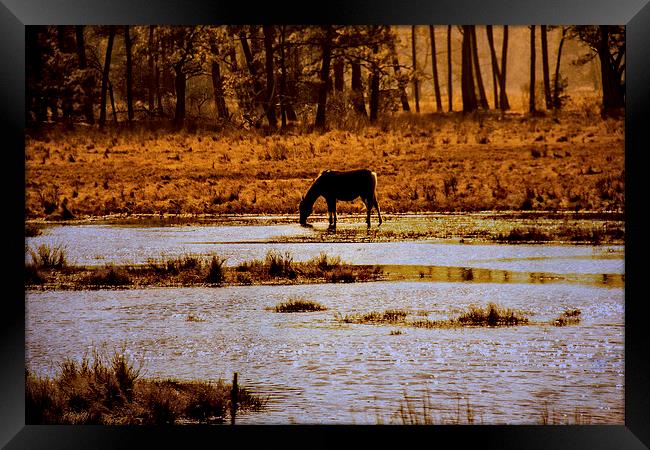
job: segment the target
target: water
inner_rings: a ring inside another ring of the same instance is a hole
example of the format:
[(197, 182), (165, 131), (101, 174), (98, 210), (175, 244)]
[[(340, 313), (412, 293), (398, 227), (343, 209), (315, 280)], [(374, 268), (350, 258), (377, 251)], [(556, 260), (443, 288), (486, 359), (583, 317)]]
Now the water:
[(273, 242), (278, 238), (297, 237), (316, 232), (296, 225), (252, 226), (121, 227), (108, 225), (49, 226), (42, 235), (27, 239), (27, 246), (34, 248), (42, 244), (64, 246), (69, 263), (82, 265), (127, 264), (145, 264), (147, 260), (191, 254), (202, 256), (217, 254), (227, 258), (226, 265), (233, 266), (252, 259), (263, 259), (269, 250), (292, 253), (295, 261), (307, 261), (323, 252), (340, 256), (343, 261), (356, 264), (425, 265), (482, 268), (536, 272), (596, 274), (624, 274), (623, 246), (515, 245), (442, 243), (433, 241), (333, 243), (293, 242)]
[[(57, 363), (67, 357), (80, 358), (94, 347), (116, 349), (125, 346), (134, 359), (143, 358), (145, 376), (203, 380), (230, 379), (236, 371), (241, 384), (270, 399), (266, 410), (241, 416), (240, 423), (335, 423), (346, 424), (402, 423), (397, 411), (409, 401), (418, 411), (427, 398), (434, 422), (467, 421), (466, 404), (470, 405), (475, 424), (539, 424), (545, 412), (563, 422), (578, 417), (588, 423), (624, 424), (624, 288), (605, 285), (459, 282), (376, 282), (372, 283), (206, 288), (161, 288), (101, 291), (60, 291), (28, 292), (26, 296), (26, 359), (28, 368), (44, 375), (56, 375)], [(329, 254), (354, 262), (440, 264), (528, 270), (544, 268), (556, 273), (623, 273), (622, 247), (465, 245), (403, 242), (375, 244), (324, 244)], [(159, 229), (77, 226), (50, 228), (48, 234), (30, 240), (60, 239), (75, 258), (86, 258), (91, 247), (109, 259), (159, 257), (159, 250), (184, 253), (190, 248), (211, 252), (217, 246), (236, 245), (246, 260), (264, 254), (270, 245), (299, 246), (302, 258), (306, 252), (319, 253), (319, 245), (267, 243), (274, 235), (292, 235), (293, 226), (242, 227), (248, 244), (230, 228), (209, 230), (202, 226)], [(341, 323), (336, 316), (404, 308), (413, 319), (454, 317), (471, 304), (485, 306), (489, 301), (526, 312), (532, 324), (506, 328), (420, 329), (406, 327)], [(321, 312), (282, 314), (267, 309), (296, 296), (318, 301), (329, 309)], [(570, 307), (582, 310), (580, 325), (556, 327), (545, 324)], [(229, 238), (237, 244), (200, 244)]]

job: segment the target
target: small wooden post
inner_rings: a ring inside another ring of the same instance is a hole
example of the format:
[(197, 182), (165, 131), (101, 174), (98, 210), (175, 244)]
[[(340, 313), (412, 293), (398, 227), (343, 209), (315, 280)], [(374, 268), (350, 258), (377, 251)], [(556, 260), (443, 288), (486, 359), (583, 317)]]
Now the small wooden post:
[(230, 410), (231, 418), (231, 425), (235, 425), (235, 421), (237, 409), (238, 393), (238, 388), (237, 377), (238, 375), (235, 371), (233, 378), (231, 393), (231, 406)]

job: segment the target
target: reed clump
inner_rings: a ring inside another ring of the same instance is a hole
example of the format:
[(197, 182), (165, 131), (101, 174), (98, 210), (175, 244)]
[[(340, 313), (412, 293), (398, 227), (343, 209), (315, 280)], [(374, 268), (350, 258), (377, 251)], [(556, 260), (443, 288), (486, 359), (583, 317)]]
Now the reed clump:
[(61, 269), (67, 266), (67, 262), (66, 251), (64, 247), (59, 245), (54, 245), (42, 244), (35, 249), (30, 248), (29, 251), (33, 266), (38, 269)]
[(559, 326), (576, 325), (580, 323), (581, 319), (581, 309), (566, 309), (560, 316), (551, 322), (555, 326)]
[(290, 299), (277, 305), (273, 309), (274, 311), (280, 313), (304, 312), (323, 311), (327, 309), (327, 308), (321, 304), (315, 301), (301, 298), (290, 298)]
[(493, 327), (523, 325), (528, 324), (529, 320), (519, 311), (501, 307), (493, 303), (489, 303), (485, 309), (470, 304), (468, 311), (455, 318), (442, 320), (419, 319), (415, 320), (406, 320), (410, 312), (403, 310), (388, 310), (381, 312), (372, 311), (368, 313), (347, 315), (339, 318), (341, 322), (359, 324), (386, 324), (406, 326), (416, 328), (434, 328), (473, 327)]
[[(84, 357), (80, 362), (68, 358), (60, 364), (57, 376), (53, 378), (41, 377), (26, 371), (26, 424), (83, 424), (106, 425), (157, 425), (191, 423), (223, 423), (229, 412), (232, 386), (221, 381), (213, 382), (145, 379), (141, 376), (142, 364), (138, 365), (122, 351), (115, 352), (114, 356), (107, 358), (93, 350), (93, 357)], [(267, 404), (265, 400), (251, 393), (243, 387), (238, 387), (238, 409), (242, 411), (254, 411), (262, 409)]]

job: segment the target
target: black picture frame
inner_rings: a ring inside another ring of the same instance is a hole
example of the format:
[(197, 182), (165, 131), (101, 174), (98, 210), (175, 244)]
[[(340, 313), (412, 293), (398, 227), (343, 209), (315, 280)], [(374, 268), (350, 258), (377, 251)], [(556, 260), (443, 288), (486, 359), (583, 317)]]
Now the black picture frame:
[[(96, 0), (3, 0), (0, 4), (0, 62), (1, 120), (5, 126), (3, 156), (7, 172), (4, 202), (6, 206), (4, 220), (11, 234), (4, 241), (5, 253), (12, 264), (12, 276), (5, 278), (5, 298), (3, 303), (1, 348), (3, 381), (0, 408), (0, 443), (7, 449), (36, 448), (192, 448), (199, 445), (246, 445), (254, 440), (257, 447), (333, 447), (358, 442), (365, 446), (380, 444), (422, 445), (415, 440), (435, 446), (451, 441), (455, 447), (514, 449), (641, 449), (650, 447), (650, 373), (648, 359), (647, 308), (641, 285), (643, 274), (642, 252), (647, 248), (647, 237), (642, 227), (643, 211), (641, 185), (644, 168), (642, 158), (648, 146), (644, 131), (648, 123), (648, 104), (650, 100), (650, 5), (647, 0), (547, 0), (543, 2), (532, 0), (458, 0), (407, 2), (335, 0), (320, 4), (267, 2), (261, 5), (221, 0), (157, 0), (147, 1), (121, 0), (102, 1)], [(125, 427), (25, 425), (24, 408), (24, 242), (17, 236), (24, 236), (24, 208), (25, 26), (43, 24), (110, 24), (262, 23), (415, 24), (626, 24), (626, 146), (625, 331), (625, 426), (584, 425), (576, 426), (371, 426)], [(237, 444), (228, 444), (230, 437)]]

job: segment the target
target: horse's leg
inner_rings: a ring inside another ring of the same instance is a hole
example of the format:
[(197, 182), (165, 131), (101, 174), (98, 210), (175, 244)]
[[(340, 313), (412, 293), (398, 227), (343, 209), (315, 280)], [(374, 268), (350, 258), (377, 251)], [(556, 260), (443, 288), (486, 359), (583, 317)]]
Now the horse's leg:
[(334, 200), (333, 206), (334, 224), (334, 228), (336, 228), (337, 220), (337, 215), (336, 200)]
[(327, 199), (326, 201), (327, 203), (328, 209), (329, 223), (329, 227), (333, 229), (336, 225), (336, 200), (334, 199)]
[(367, 211), (367, 220), (366, 218), (367, 227), (370, 228), (371, 224), (370, 220), (371, 216), (372, 205), (373, 205), (372, 201), (369, 197), (367, 200), (364, 200), (365, 205), (366, 203)]
[(376, 196), (373, 199), (374, 206), (376, 209), (378, 214), (379, 220), (379, 225), (383, 224), (382, 223), (382, 220), (380, 210)]

